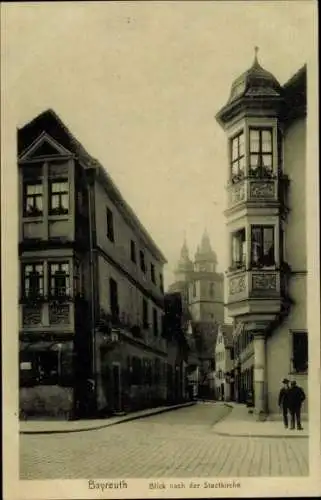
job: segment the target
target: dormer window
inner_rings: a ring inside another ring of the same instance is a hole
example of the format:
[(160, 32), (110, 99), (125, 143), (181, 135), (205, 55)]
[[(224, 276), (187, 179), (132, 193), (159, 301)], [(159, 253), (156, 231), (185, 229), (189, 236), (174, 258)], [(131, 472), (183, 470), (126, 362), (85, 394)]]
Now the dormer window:
[(244, 177), (245, 163), (245, 156), (244, 135), (243, 131), (231, 140), (231, 179), (233, 183), (237, 182)]
[(273, 175), (273, 163), (272, 158), (273, 154), (272, 137), (272, 129), (262, 129), (264, 128), (257, 129), (251, 128), (249, 132), (250, 134), (250, 147), (249, 170), (249, 174), (251, 177), (268, 178)]

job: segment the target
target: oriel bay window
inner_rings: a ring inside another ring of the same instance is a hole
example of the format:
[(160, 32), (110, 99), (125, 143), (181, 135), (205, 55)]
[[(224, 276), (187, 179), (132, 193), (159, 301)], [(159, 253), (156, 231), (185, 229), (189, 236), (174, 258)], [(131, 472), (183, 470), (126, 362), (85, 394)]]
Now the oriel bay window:
[(251, 228), (251, 264), (254, 266), (272, 266), (275, 264), (274, 247), (274, 226), (254, 226), (254, 224)]
[(44, 288), (43, 290), (44, 285), (43, 274), (43, 263), (31, 263), (23, 265), (23, 293), (25, 297), (31, 298), (35, 298), (43, 296)]
[(244, 177), (245, 161), (244, 133), (242, 132), (231, 140), (231, 179), (234, 183), (240, 180)]
[(43, 215), (43, 184), (40, 182), (36, 183), (29, 183), (24, 185), (24, 217), (34, 217)]
[(273, 160), (272, 133), (272, 129), (251, 129), (249, 131), (250, 137), (249, 144), (250, 142), (249, 175), (253, 177), (265, 178), (273, 176)]
[(49, 211), (49, 215), (61, 215), (68, 214), (69, 208), (69, 188), (67, 178), (62, 180), (56, 180), (50, 181), (49, 188), (50, 192)]
[(50, 297), (65, 297), (70, 295), (70, 277), (69, 262), (57, 262), (55, 263), (49, 263), (49, 275)]
[(240, 268), (246, 265), (246, 245), (245, 228), (241, 228), (243, 229), (237, 231), (232, 234), (232, 268)]

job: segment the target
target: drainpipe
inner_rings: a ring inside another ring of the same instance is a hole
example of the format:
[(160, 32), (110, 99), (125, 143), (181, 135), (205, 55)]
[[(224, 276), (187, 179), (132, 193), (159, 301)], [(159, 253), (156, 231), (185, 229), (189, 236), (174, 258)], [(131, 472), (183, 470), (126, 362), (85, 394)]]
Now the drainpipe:
[[(91, 179), (89, 176), (88, 189), (88, 200), (89, 222), (89, 248), (90, 270), (90, 281), (91, 301), (90, 299), (91, 307), (91, 330), (92, 352), (92, 365), (93, 387), (93, 396), (95, 405), (94, 408), (96, 411), (97, 403), (97, 384), (96, 361), (96, 330), (95, 326), (96, 322), (95, 305), (95, 297), (94, 274), (94, 266), (93, 243), (93, 238), (92, 215), (92, 202), (91, 198), (92, 190)], [(91, 173), (89, 169), (89, 174)]]

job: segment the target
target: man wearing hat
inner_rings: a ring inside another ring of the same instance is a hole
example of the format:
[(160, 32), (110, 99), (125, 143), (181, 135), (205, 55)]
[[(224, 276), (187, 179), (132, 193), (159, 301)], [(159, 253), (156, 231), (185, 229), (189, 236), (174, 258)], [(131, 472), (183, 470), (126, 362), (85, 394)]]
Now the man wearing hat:
[(301, 410), (302, 404), (306, 397), (304, 392), (302, 388), (297, 385), (296, 381), (292, 381), (291, 384), (288, 395), (288, 404), (291, 416), (291, 429), (295, 429), (295, 423), (298, 430), (303, 430), (301, 423)]
[(289, 401), (289, 380), (285, 378), (282, 382), (283, 386), (280, 391), (279, 396), (278, 403), (279, 407), (282, 407), (283, 416), (283, 420), (285, 428), (288, 428), (288, 421)]

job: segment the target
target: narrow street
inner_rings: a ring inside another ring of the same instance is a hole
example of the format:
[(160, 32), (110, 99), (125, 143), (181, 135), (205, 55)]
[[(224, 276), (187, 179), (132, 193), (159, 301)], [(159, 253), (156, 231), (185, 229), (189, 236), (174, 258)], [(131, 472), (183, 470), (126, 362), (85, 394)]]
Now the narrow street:
[(226, 417), (230, 410), (227, 406), (199, 402), (197, 405), (102, 429), (73, 433), (40, 435), (20, 435), (20, 479), (77, 479), (100, 478), (197, 477), (299, 476), (308, 475), (308, 439), (282, 438), (253, 438), (220, 436), (215, 434), (215, 423)]

